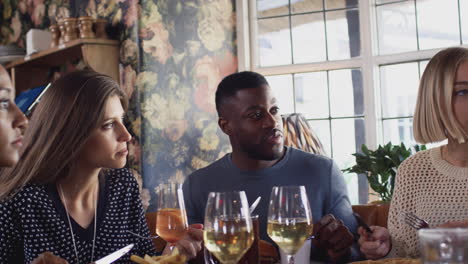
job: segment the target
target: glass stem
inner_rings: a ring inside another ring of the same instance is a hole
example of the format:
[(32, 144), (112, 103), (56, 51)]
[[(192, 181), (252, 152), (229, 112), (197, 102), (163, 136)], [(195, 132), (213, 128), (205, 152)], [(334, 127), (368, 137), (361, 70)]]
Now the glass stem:
[(295, 263), (294, 260), (294, 255), (287, 255), (287, 260), (288, 264), (294, 264)]
[(169, 249), (171, 254), (172, 253), (175, 247), (175, 244), (169, 244)]

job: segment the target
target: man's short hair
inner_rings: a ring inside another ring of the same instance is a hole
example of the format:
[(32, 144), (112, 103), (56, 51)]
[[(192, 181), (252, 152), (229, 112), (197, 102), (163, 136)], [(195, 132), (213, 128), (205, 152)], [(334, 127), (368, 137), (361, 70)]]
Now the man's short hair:
[(467, 133), (462, 126), (457, 120), (452, 106), (454, 89), (454, 84), (456, 77), (456, 72), (461, 64), (468, 61), (468, 49), (459, 47), (443, 49), (435, 55), (429, 62), (421, 78), (419, 88), (416, 107), (414, 116), (413, 129), (414, 137), (417, 142), (424, 144), (438, 142), (450, 137), (460, 142), (465, 142), (468, 138)]
[(216, 108), (219, 116), (222, 105), (226, 102), (228, 98), (235, 96), (236, 93), (241, 90), (246, 89), (259, 87), (263, 85), (269, 85), (267, 81), (264, 76), (258, 73), (249, 71), (243, 71), (226, 76), (219, 84), (216, 91), (215, 98)]

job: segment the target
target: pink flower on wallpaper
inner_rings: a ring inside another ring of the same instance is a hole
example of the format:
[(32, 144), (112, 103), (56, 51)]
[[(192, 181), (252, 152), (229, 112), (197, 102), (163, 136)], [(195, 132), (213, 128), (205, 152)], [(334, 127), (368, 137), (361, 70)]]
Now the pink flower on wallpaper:
[(31, 18), (35, 26), (40, 26), (38, 25), (42, 24), (44, 16), (45, 16), (45, 5), (43, 4), (36, 6), (32, 15), (32, 18)]
[(198, 59), (194, 67), (193, 80), (196, 86), (194, 100), (195, 98), (195, 104), (201, 109), (207, 112), (212, 113), (216, 113), (215, 104), (215, 93), (217, 86), (221, 79), (219, 67), (213, 59), (207, 55), (199, 59)]
[(163, 136), (173, 142), (174, 142), (180, 139), (184, 134), (188, 126), (188, 125), (186, 120), (175, 120), (173, 121), (169, 121), (169, 123), (167, 126), (163, 131)]
[(219, 67), (221, 77), (224, 78), (224, 77), (233, 73), (237, 71), (238, 67), (238, 62), (237, 58), (230, 50), (226, 50), (226, 52), (224, 53), (218, 54), (218, 55), (214, 57), (214, 59), (216, 63)]
[(128, 27), (129, 27), (133, 26), (135, 22), (138, 18), (139, 10), (138, 0), (129, 0), (127, 1), (128, 5), (128, 8), (124, 17), (124, 24)]
[(129, 65), (128, 65), (122, 70), (121, 71), (121, 75), (120, 77), (121, 81), (121, 85), (123, 89), (126, 93), (129, 99), (130, 97), (131, 99), (136, 83), (136, 71)]
[(30, 16), (32, 21), (35, 26), (39, 26), (43, 21), (46, 11), (44, 3), (44, 0), (27, 0), (26, 4), (27, 8), (27, 10)]
[(25, 14), (28, 10), (28, 9), (27, 5), (26, 0), (20, 0), (18, 3), (18, 8), (21, 14)]
[(172, 55), (173, 51), (173, 47), (169, 41), (169, 33), (161, 22), (158, 22), (147, 25), (147, 29), (155, 34), (148, 40), (143, 40), (143, 49), (146, 53), (150, 53), (155, 59), (164, 65)]
[(154, 36), (154, 32), (152, 31), (148, 28), (143, 28), (141, 29), (140, 29), (139, 33), (139, 37), (144, 40), (148, 40), (152, 38)]
[(194, 72), (193, 76), (196, 87), (195, 90), (195, 104), (201, 109), (212, 114), (216, 112), (215, 103), (215, 93), (218, 85), (221, 79), (237, 70), (237, 58), (233, 55), (231, 51), (226, 51), (224, 54), (218, 55), (213, 58), (205, 56), (197, 61), (194, 68)]

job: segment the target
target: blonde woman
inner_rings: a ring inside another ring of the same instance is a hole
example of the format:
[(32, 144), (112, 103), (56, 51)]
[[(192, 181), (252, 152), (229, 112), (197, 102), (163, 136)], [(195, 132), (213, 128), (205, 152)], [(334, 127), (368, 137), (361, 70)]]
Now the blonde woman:
[(363, 229), (358, 230), (361, 236), (359, 242), (362, 251), (368, 259), (377, 259), (385, 256), (398, 257), (419, 257), (419, 249), (417, 231), (408, 226), (404, 221), (402, 212), (410, 212), (427, 221), (431, 227), (442, 226), (446, 227), (467, 226), (468, 222), (468, 49), (462, 48), (449, 48), (439, 52), (431, 59), (424, 72), (420, 82), (418, 97), (414, 118), (414, 136), (417, 141), (424, 144), (438, 142), (447, 139), (448, 143), (442, 146), (418, 153), (406, 160), (399, 168), (388, 220), (388, 230), (382, 227), (370, 227), (374, 230), (373, 234), (368, 234)]
[(13, 166), (18, 162), (19, 156), (19, 151), (23, 143), (23, 131), (27, 125), (27, 119), (15, 104), (14, 101), (15, 91), (11, 81), (5, 69), (0, 64), (0, 168)]

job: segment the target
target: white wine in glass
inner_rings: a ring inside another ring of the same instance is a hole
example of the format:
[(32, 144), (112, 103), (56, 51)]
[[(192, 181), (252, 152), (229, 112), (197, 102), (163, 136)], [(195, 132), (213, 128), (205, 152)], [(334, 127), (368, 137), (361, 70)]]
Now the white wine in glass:
[(204, 234), (204, 245), (218, 260), (224, 264), (233, 264), (237, 263), (252, 245), (254, 238), (254, 234), (252, 222), (248, 208), (245, 192), (240, 191), (236, 192), (211, 192), (209, 195), (205, 213)]
[(269, 236), (284, 252), (287, 256), (288, 264), (294, 264), (294, 256), (312, 234), (313, 228), (312, 216), (310, 207), (305, 188), (304, 186), (275, 186), (272, 190), (270, 200), (268, 215), (268, 219), (267, 232)]
[(182, 239), (188, 231), (188, 223), (185, 208), (183, 194), (180, 184), (173, 183), (161, 184), (155, 189), (158, 196), (158, 208), (156, 222), (156, 233), (169, 244), (172, 250), (175, 243)]

